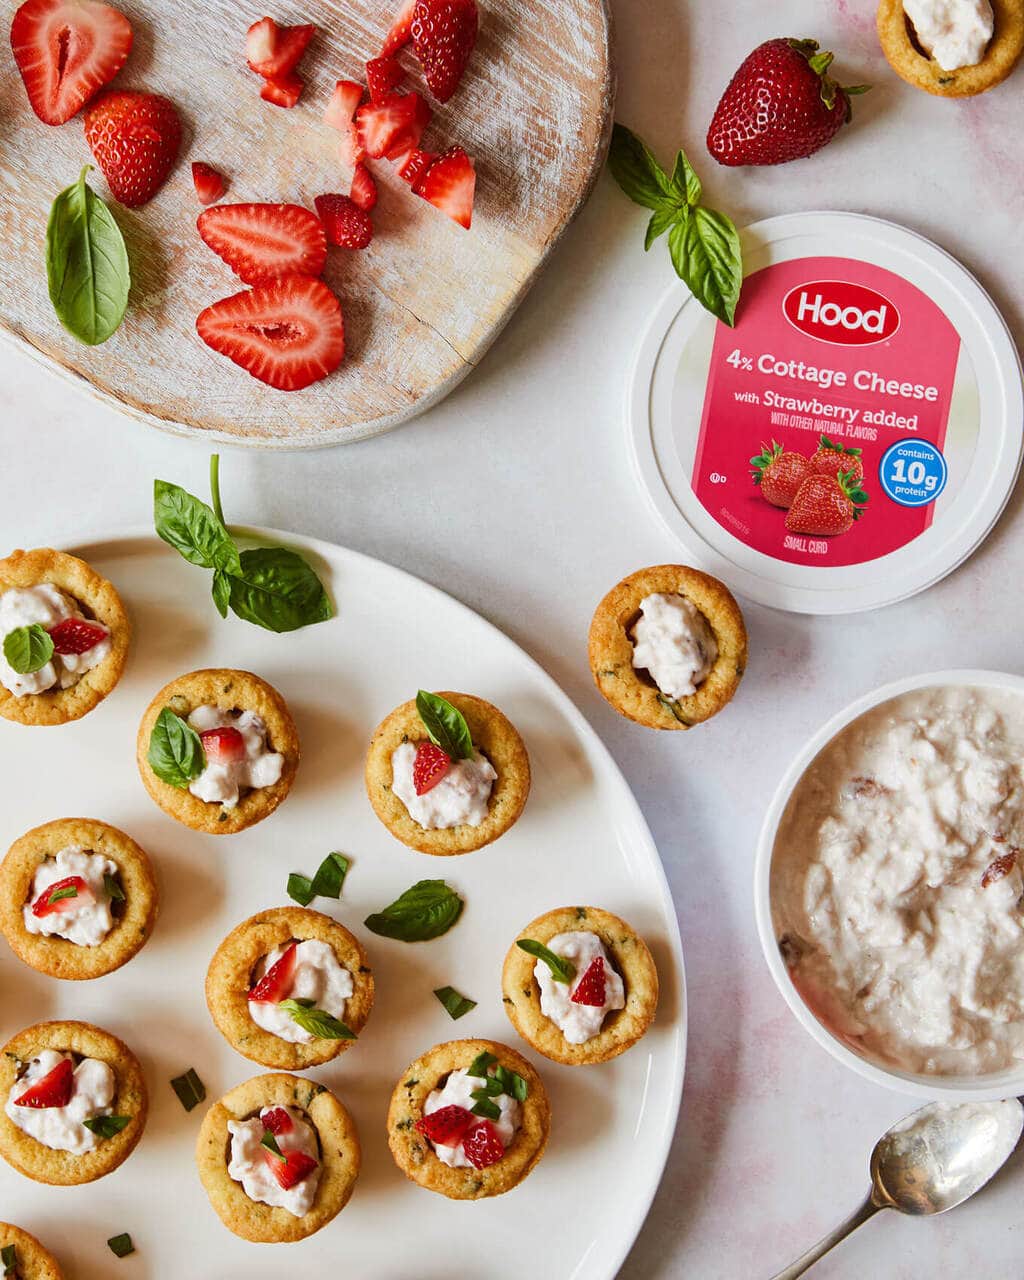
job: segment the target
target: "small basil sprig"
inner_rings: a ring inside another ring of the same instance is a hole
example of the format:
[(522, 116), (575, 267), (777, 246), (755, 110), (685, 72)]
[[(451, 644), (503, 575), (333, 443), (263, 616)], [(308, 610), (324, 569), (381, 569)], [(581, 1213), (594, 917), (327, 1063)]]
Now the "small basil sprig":
[(556, 981), (567, 984), (571, 983), (576, 973), (575, 966), (569, 961), (558, 955), (539, 942), (531, 939), (518, 939), (516, 945), (525, 952), (544, 962), (550, 970)]
[(331, 852), (324, 859), (312, 879), (301, 873), (290, 873), (287, 883), (287, 892), (290, 897), (301, 905), (306, 906), (316, 897), (339, 899), (345, 877), (351, 864), (349, 859), (339, 852)]
[(463, 995), (449, 985), (438, 989), (434, 989), (433, 993), (453, 1020), (457, 1020), (477, 1007), (477, 1002)]
[(631, 200), (653, 210), (645, 238), (645, 251), (667, 231), (670, 255), (677, 275), (686, 283), (700, 304), (727, 325), (733, 326), (742, 282), (742, 257), (738, 233), (730, 217), (701, 205), (702, 185), (682, 149), (678, 152), (671, 178), (666, 174), (645, 144), (625, 126), (614, 124), (608, 165), (619, 186)]
[(147, 755), (147, 761), (159, 779), (179, 789), (185, 789), (206, 768), (206, 757), (200, 736), (185, 719), (175, 714), (168, 706), (160, 712), (152, 730)]
[(523, 1077), (500, 1064), (496, 1056), (484, 1050), (473, 1061), (467, 1069), (467, 1076), (483, 1079), (482, 1085), (470, 1093), (476, 1104), (471, 1109), (472, 1113), (494, 1120), (500, 1118), (500, 1107), (492, 1100), (504, 1094), (520, 1102), (526, 1101), (529, 1091), (527, 1082)]
[(280, 547), (263, 547), (239, 551), (225, 524), (219, 492), (219, 456), (213, 454), (210, 465), (212, 507), (176, 485), (158, 479), (154, 483), (154, 521), (156, 533), (190, 563), (213, 571), (212, 594), (217, 611), (225, 618), (229, 607), (239, 618), (279, 634), (332, 618), (333, 606), (313, 568), (296, 552)]
[(325, 1011), (316, 1007), (313, 1000), (301, 998), (289, 998), (278, 1002), (277, 1007), (289, 1014), (298, 1026), (316, 1038), (335, 1040), (354, 1040), (358, 1037), (347, 1026)]
[(382, 911), (368, 916), (363, 923), (370, 931), (381, 936), (408, 942), (429, 940), (445, 934), (457, 921), (464, 905), (461, 897), (442, 880), (424, 880), (418, 882)]
[(115, 1136), (123, 1130), (130, 1122), (131, 1116), (102, 1115), (90, 1119), (86, 1119), (82, 1122), (84, 1126), (98, 1136), (107, 1139)]
[(52, 658), (54, 651), (54, 643), (47, 631), (38, 623), (16, 628), (5, 635), (3, 641), (3, 651), (4, 657), (11, 669), (18, 674), (31, 674), (43, 668)]
[(454, 705), (439, 695), (423, 690), (417, 692), (416, 702), (417, 710), (431, 741), (448, 755), (453, 760), (474, 758), (474, 751), (470, 731), (463, 715)]

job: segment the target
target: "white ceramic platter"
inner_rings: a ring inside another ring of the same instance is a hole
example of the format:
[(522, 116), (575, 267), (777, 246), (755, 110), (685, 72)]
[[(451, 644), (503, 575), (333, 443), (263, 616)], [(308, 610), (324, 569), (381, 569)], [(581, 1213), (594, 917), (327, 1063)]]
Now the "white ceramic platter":
[[(124, 1038), (141, 1059), (151, 1094), (151, 1113), (141, 1146), (117, 1172), (90, 1186), (64, 1189), (39, 1186), (0, 1163), (0, 1216), (41, 1236), (76, 1280), (279, 1280), (284, 1266), (293, 1276), (325, 1276), (328, 1266), (363, 1280), (511, 1280), (533, 1275), (566, 1280), (611, 1280), (639, 1230), (662, 1172), (679, 1105), (685, 1056), (685, 984), (678, 926), (656, 849), (628, 786), (591, 728), (541, 667), (490, 624), (439, 591), (391, 567), (334, 546), (263, 531), (261, 537), (297, 547), (315, 563), (337, 602), (337, 619), (284, 637), (214, 613), (207, 572), (189, 566), (153, 536), (120, 537), (75, 548), (120, 588), (137, 629), (128, 671), (108, 701), (78, 723), (44, 731), (0, 721), (2, 847), (36, 824), (62, 816), (93, 815), (125, 829), (147, 849), (157, 866), (162, 912), (151, 942), (122, 970), (89, 983), (59, 983), (23, 966), (0, 941), (0, 1037), (47, 1018), (86, 1018)], [(285, 903), (288, 872), (312, 873), (329, 850), (342, 850), (353, 860), (340, 902), (315, 902), (355, 931), (369, 949), (377, 981), (377, 1004), (358, 1044), (316, 1074), (353, 1112), (363, 1145), (363, 1169), (352, 1201), (339, 1217), (304, 1243), (273, 1247), (248, 1244), (230, 1234), (211, 1210), (196, 1173), (192, 1151), (204, 1106), (186, 1115), (168, 1082), (191, 1065), (203, 1077), (210, 1101), (262, 1069), (231, 1051), (209, 1019), (202, 988), (209, 957), (230, 928), (257, 910)], [(533, 790), (521, 821), (500, 841), (474, 854), (439, 860), (405, 848), (379, 824), (364, 794), (363, 760), (370, 733), (381, 717), (421, 687), (472, 691), (500, 705), (518, 727), (532, 756)], [(219, 838), (192, 833), (156, 808), (144, 791), (133, 760), (137, 724), (151, 696), (172, 676), (208, 665), (256, 670), (284, 693), (298, 724), (304, 753), (293, 792), (275, 815), (241, 835)], [(523, 1049), (543, 1074), (554, 1116), (548, 1152), (528, 1181), (504, 1197), (477, 1203), (451, 1202), (405, 1181), (385, 1145), (385, 1114), (390, 1091), (409, 1061), (436, 1042), (463, 1036), (495, 1037)], [(504, 952), (520, 928), (547, 908), (582, 903), (603, 906), (628, 919), (650, 943), (663, 984), (657, 1022), (642, 1042), (615, 1062), (591, 1068), (556, 1067), (522, 1044), (502, 1011), (499, 977)], [(361, 921), (420, 878), (445, 877), (467, 900), (463, 917), (448, 935), (432, 943), (408, 944), (376, 938)], [(454, 1023), (431, 993), (447, 983), (480, 1002), (473, 1012)], [(137, 1254), (118, 1262), (104, 1242), (122, 1230), (132, 1234)]]

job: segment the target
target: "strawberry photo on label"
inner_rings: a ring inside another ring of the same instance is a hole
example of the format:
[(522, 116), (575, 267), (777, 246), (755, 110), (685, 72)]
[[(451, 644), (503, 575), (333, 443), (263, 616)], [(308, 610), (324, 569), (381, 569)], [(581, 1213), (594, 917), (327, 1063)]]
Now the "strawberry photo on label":
[(853, 472), (841, 472), (835, 477), (813, 474), (801, 485), (786, 516), (785, 525), (789, 532), (821, 537), (837, 536), (848, 531), (862, 515), (868, 497), (853, 477)]
[(772, 505), (787, 509), (791, 506), (801, 484), (813, 471), (810, 461), (802, 454), (786, 449), (773, 439), (770, 445), (762, 444), (762, 452), (749, 459), (753, 467), (752, 476), (754, 483), (760, 487), (761, 495)]
[(475, 0), (417, 0), (412, 16), (411, 35), (414, 50), (431, 93), (441, 102), (447, 102), (457, 89), (477, 39), (479, 19)]
[(181, 125), (175, 105), (168, 98), (148, 93), (110, 90), (104, 93), (89, 106), (84, 115), (86, 140), (116, 200), (128, 207), (136, 207), (149, 201), (165, 182), (177, 158), (181, 143)]
[(823, 434), (820, 438), (819, 447), (810, 459), (810, 470), (822, 475), (837, 476), (839, 472), (850, 472), (858, 484), (864, 480), (864, 472), (861, 448), (844, 447)]
[(327, 244), (322, 221), (309, 210), (294, 204), (246, 203), (220, 205), (206, 210), (198, 216), (197, 227), (204, 242), (247, 284), (265, 284), (286, 275), (297, 274), (318, 276), (326, 263)]

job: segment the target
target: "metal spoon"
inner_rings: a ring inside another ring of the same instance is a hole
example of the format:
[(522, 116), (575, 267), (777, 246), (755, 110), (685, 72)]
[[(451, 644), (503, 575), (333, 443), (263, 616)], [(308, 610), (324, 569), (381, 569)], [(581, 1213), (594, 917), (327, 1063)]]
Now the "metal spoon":
[(852, 1215), (787, 1268), (777, 1274), (774, 1280), (796, 1280), (826, 1253), (881, 1209), (892, 1208), (909, 1215), (932, 1215), (956, 1207), (982, 1188), (1006, 1162), (1018, 1143), (1024, 1126), (1024, 1108), (1016, 1098), (1001, 1101), (953, 1104), (932, 1103), (895, 1124), (875, 1145), (870, 1164), (872, 1187), (867, 1199)]

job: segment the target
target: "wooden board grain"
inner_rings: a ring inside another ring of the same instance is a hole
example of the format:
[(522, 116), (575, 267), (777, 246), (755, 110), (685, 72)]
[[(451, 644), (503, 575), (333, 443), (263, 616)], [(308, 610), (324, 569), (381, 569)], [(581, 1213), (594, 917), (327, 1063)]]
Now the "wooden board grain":
[[(381, 191), (372, 246), (362, 252), (332, 250), (324, 277), (342, 300), (349, 350), (336, 374), (299, 393), (269, 390), (199, 342), (193, 323), (201, 308), (241, 287), (234, 274), (199, 241), (189, 162), (206, 159), (231, 177), (227, 200), (282, 200), (308, 204), (322, 191), (347, 191), (350, 174), (338, 157), (338, 134), (322, 122), (323, 109), (336, 78), (363, 78), (362, 60), (378, 52), (395, 0), (293, 0), (271, 6), (278, 22), (314, 21), (319, 31), (301, 68), (308, 86), (297, 108), (285, 111), (259, 99), (259, 80), (245, 67), (243, 45), (246, 25), (264, 12), (229, 0), (114, 0), (133, 23), (136, 47), (114, 85), (162, 92), (177, 102), (187, 129), (181, 160), (160, 194), (139, 210), (112, 206), (128, 243), (134, 273), (129, 313), (119, 332), (99, 348), (84, 347), (62, 330), (47, 299), (44, 259), (45, 226), (51, 201), (90, 158), (79, 117), (56, 129), (41, 124), (30, 110), (8, 47), (0, 80), (0, 224), (6, 249), (0, 257), (0, 332), (108, 403), (152, 425), (214, 441), (296, 449), (358, 440), (389, 429), (443, 398), (479, 361), (528, 289), (560, 234), (582, 205), (603, 160), (610, 130), (614, 85), (606, 0), (482, 0), (480, 38), (462, 85), (448, 104), (436, 107), (424, 144), (434, 150), (459, 142), (475, 157), (478, 177), (473, 226), (468, 233), (412, 194), (387, 161), (372, 162)], [(408, 50), (402, 56), (414, 88), (423, 89), (417, 65)], [(90, 181), (106, 197), (106, 184), (97, 172)], [(4, 5), (7, 22), (16, 5)]]

